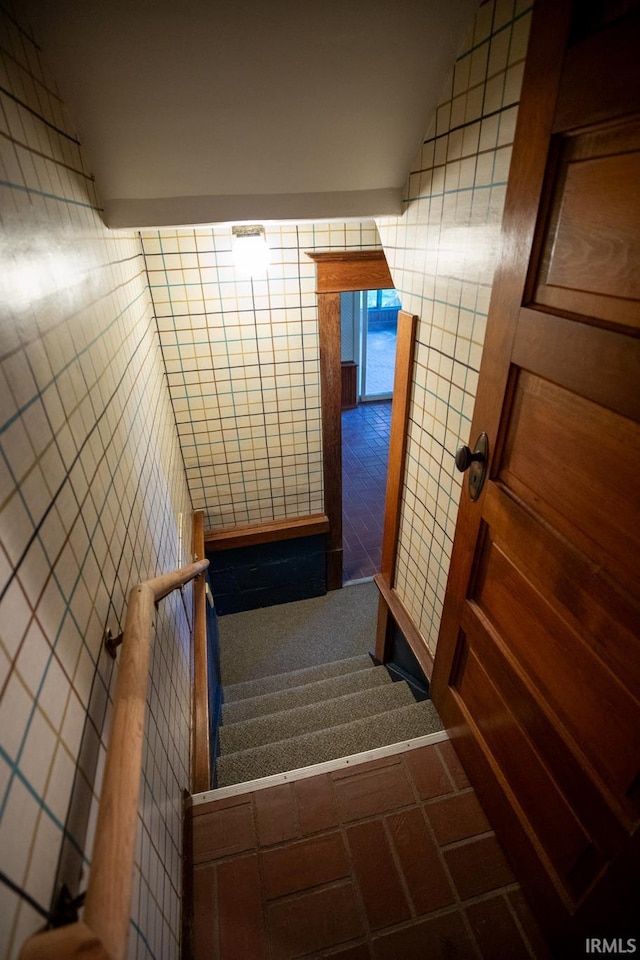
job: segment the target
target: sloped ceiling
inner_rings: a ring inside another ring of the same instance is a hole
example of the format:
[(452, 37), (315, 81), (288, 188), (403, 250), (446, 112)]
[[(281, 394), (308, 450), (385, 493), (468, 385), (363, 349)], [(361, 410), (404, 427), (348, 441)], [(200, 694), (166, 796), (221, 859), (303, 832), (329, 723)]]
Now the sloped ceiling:
[(253, 220), (367, 217), (400, 212), (401, 191), (458, 50), (472, 22), (478, 0), (147, 0), (24, 0), (36, 34), (66, 100), (96, 179), (109, 227), (139, 227)]

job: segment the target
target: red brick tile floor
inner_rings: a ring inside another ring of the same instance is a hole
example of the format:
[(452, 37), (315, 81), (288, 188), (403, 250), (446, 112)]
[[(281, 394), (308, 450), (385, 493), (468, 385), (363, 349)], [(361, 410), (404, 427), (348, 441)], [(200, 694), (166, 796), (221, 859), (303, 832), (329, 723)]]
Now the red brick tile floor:
[(342, 411), (343, 498), (343, 582), (370, 577), (380, 570), (391, 411), (391, 400), (361, 403), (354, 409)]
[(298, 957), (366, 960), (549, 960), (548, 952), (506, 860), (448, 740), (409, 751), (193, 807), (194, 880), (194, 960), (287, 960)]

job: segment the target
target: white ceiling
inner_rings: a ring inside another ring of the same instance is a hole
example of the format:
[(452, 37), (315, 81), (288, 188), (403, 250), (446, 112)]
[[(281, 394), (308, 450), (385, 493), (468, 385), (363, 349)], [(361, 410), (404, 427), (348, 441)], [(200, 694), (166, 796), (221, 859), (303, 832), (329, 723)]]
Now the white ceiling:
[(472, 23), (478, 0), (116, 0), (25, 0), (29, 16), (77, 128), (104, 205), (108, 226), (137, 227), (251, 220), (367, 217), (401, 212), (400, 194), (456, 55)]

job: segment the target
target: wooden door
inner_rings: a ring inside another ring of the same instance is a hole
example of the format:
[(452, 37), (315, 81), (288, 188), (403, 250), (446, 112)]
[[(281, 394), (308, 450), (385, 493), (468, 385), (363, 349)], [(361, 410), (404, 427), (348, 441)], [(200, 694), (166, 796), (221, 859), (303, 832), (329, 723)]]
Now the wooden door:
[(495, 280), (470, 444), (485, 430), (490, 444), (488, 479), (475, 503), (469, 496), (466, 475), (432, 684), (433, 698), (536, 911), (562, 957), (586, 955), (585, 937), (617, 939), (628, 935), (626, 904), (639, 901), (637, 824), (640, 813), (640, 211), (640, 35), (637, 3), (537, 0), (503, 223), (503, 252)]

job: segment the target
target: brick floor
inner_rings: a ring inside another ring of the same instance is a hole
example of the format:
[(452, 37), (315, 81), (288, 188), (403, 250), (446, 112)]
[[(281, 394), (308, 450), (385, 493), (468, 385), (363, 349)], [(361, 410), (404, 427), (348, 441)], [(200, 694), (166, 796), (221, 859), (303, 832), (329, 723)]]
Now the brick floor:
[(549, 960), (547, 950), (504, 856), (448, 741), (379, 760), (194, 807), (194, 960), (292, 960), (297, 957), (360, 960)]
[(356, 408), (342, 412), (343, 504), (343, 581), (347, 581), (372, 576), (380, 570), (391, 411), (391, 401), (361, 403)]

